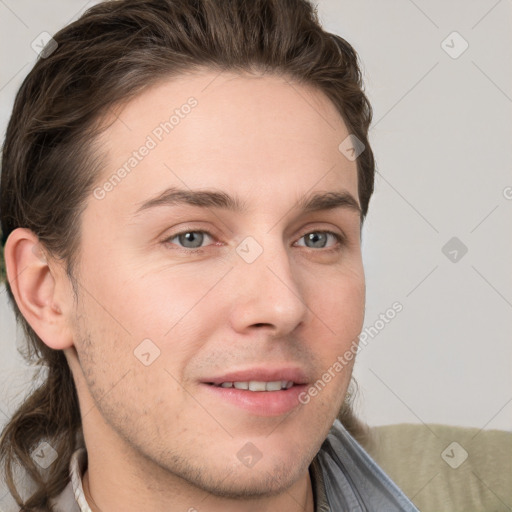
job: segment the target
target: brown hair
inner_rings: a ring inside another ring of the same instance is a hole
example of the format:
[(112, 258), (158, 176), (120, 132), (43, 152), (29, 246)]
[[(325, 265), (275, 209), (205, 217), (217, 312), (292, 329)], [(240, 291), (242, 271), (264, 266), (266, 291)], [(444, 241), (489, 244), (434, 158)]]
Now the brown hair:
[[(3, 245), (14, 228), (23, 227), (33, 231), (48, 254), (63, 260), (76, 293), (74, 268), (80, 240), (80, 215), (98, 177), (102, 161), (94, 142), (101, 130), (101, 121), (113, 107), (129, 100), (149, 86), (182, 73), (201, 68), (214, 70), (245, 71), (263, 70), (289, 77), (295, 82), (315, 86), (333, 102), (351, 133), (364, 144), (365, 149), (357, 159), (359, 197), (364, 221), (374, 184), (374, 159), (367, 137), (373, 111), (364, 93), (356, 52), (344, 39), (321, 29), (316, 9), (308, 0), (114, 0), (97, 4), (53, 36), (56, 43), (47, 46), (18, 90), (3, 146), (0, 205)], [(68, 467), (81, 421), (75, 384), (64, 354), (45, 345), (22, 316), (7, 282), (8, 296), (27, 337), (27, 360), (41, 367), (45, 375), (44, 381), (21, 405), (5, 427), (0, 438), (0, 458), (10, 492), (24, 510), (49, 509), (49, 499), (59, 494), (69, 481)], [(30, 453), (44, 439), (50, 439), (59, 456), (43, 478)], [(35, 492), (26, 500), (18, 494), (13, 477), (13, 466), (19, 463), (35, 483)], [(357, 438), (363, 432), (347, 401), (338, 417)]]

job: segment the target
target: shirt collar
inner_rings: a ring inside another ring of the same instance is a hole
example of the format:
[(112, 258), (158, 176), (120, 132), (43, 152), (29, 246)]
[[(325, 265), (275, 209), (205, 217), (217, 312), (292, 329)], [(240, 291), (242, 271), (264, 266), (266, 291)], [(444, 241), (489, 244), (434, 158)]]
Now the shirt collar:
[(87, 453), (85, 447), (81, 447), (75, 451), (72, 455), (70, 463), (70, 474), (73, 493), (76, 501), (80, 509), (80, 512), (92, 512), (88, 503), (87, 503), (83, 489), (82, 482), (83, 475), (87, 466)]
[(314, 500), (314, 512), (330, 512), (330, 509), (326, 493), (323, 475), (321, 467), (317, 457), (315, 456), (310, 466), (309, 471), (312, 485)]

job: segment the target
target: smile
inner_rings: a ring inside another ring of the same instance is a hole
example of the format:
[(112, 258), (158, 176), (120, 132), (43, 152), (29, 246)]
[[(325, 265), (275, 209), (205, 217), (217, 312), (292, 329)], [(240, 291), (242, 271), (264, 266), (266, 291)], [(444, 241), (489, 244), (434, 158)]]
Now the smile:
[(278, 391), (282, 390), (289, 389), (294, 385), (293, 381), (280, 380), (278, 381), (260, 381), (252, 380), (250, 381), (245, 381), (223, 382), (219, 384), (210, 383), (210, 384), (218, 387), (227, 388), (234, 388), (242, 390), (247, 390), (256, 392), (271, 391)]

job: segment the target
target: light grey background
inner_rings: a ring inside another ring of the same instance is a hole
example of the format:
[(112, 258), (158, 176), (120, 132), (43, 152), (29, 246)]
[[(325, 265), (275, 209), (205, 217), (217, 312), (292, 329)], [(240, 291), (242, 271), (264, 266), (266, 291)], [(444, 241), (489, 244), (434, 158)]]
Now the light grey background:
[[(360, 388), (358, 413), (371, 425), (405, 422), (431, 422), (510, 430), (512, 426), (512, 187), (512, 91), (512, 4), (510, 0), (447, 1), (439, 0), (319, 0), (318, 11), (325, 28), (346, 38), (357, 50), (362, 61), (367, 91), (375, 113), (370, 139), (377, 161), (376, 189), (363, 233), (363, 252), (367, 281), (365, 329), (373, 326), (378, 332), (359, 353), (355, 372)], [(76, 0), (27, 1), (0, 0), (0, 129), (3, 136), (16, 91), (36, 59), (31, 42), (43, 31), (52, 34), (95, 3)], [(13, 316), (6, 306), (6, 294), (0, 288), (0, 423), (11, 412), (27, 386), (30, 370), (23, 367), (15, 346), (23, 339), (16, 332)], [(378, 317), (398, 301), (404, 309), (382, 327)], [(469, 249), (465, 255), (455, 247), (441, 250), (454, 236)]]

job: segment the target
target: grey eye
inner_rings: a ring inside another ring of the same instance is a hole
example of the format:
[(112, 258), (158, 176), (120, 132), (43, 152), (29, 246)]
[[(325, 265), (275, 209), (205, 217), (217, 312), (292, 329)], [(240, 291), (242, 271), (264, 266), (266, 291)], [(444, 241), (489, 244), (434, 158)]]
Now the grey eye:
[[(304, 243), (298, 243), (298, 245), (303, 246), (310, 248), (321, 249), (335, 246), (337, 242), (338, 243), (342, 243), (342, 239), (341, 236), (335, 233), (327, 231), (315, 231), (302, 236), (299, 240), (299, 242), (304, 240)], [(331, 242), (329, 245), (329, 237), (331, 237)]]
[(326, 246), (327, 242), (328, 233), (322, 232), (313, 232), (303, 236), (307, 247), (316, 248), (323, 248)]
[(196, 248), (201, 247), (204, 239), (204, 234), (200, 232), (196, 231), (192, 231), (177, 235), (179, 242), (183, 247), (188, 248)]

